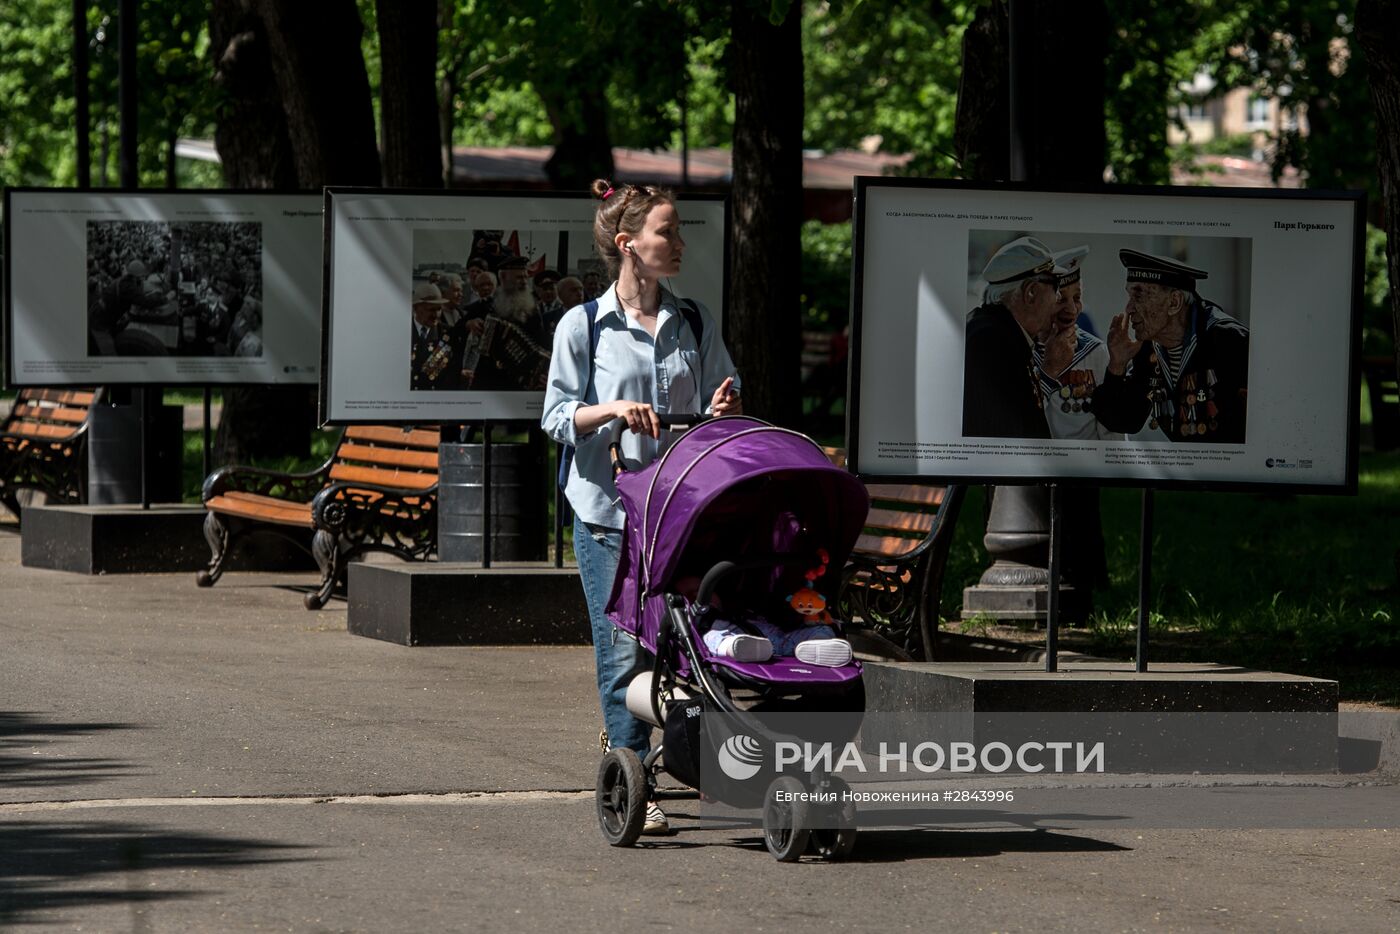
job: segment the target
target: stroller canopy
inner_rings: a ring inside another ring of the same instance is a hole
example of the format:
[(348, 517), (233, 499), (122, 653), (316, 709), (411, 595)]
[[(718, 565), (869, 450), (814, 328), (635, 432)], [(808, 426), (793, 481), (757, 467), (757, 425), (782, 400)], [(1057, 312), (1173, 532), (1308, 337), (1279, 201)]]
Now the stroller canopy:
[(864, 485), (848, 472), (831, 464), (824, 451), (807, 436), (750, 417), (736, 416), (706, 421), (682, 435), (657, 462), (642, 470), (622, 473), (616, 482), (628, 522), (622, 566), (634, 572), (632, 600), (658, 594), (672, 582), (694, 537), (706, 530), (714, 541), (705, 551), (738, 560), (767, 552), (788, 552), (788, 542), (776, 540), (775, 519), (790, 516), (800, 524), (801, 535), (790, 544), (797, 555), (802, 547), (822, 547), (828, 552), (831, 572), (839, 572), (860, 534), (870, 505)]

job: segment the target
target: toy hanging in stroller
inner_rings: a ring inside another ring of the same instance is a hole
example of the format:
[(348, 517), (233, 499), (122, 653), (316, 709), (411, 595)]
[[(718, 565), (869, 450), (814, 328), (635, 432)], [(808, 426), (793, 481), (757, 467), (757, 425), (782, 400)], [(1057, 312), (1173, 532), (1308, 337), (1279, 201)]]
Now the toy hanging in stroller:
[[(856, 736), (865, 700), (860, 663), (848, 657), (813, 664), (788, 655), (747, 662), (712, 651), (703, 636), (714, 625), (803, 626), (804, 620), (788, 606), (788, 597), (808, 586), (828, 566), (839, 572), (862, 529), (870, 506), (863, 483), (830, 462), (822, 449), (807, 436), (749, 417), (662, 416), (663, 426), (696, 423), (653, 464), (641, 470), (626, 469), (619, 444), (621, 421), (610, 427), (614, 479), (627, 517), (622, 552), (607, 611), (616, 628), (654, 655), (653, 669), (634, 676), (626, 700), (633, 715), (662, 729), (662, 740), (642, 761), (633, 749), (610, 749), (599, 767), (596, 799), (601, 830), (610, 844), (630, 847), (640, 835), (649, 793), (660, 769), (710, 798), (738, 808), (762, 807), (765, 844), (778, 859), (791, 862), (811, 847), (823, 859), (848, 855), (856, 837), (853, 804), (807, 806), (808, 799), (833, 800), (846, 788), (841, 779), (822, 770), (800, 773), (773, 768), (773, 779), (756, 784), (724, 780), (711, 765), (724, 755), (765, 762), (780, 737), (762, 721), (765, 714), (817, 716), (826, 738), (845, 742)], [(822, 600), (812, 588), (806, 609)]]

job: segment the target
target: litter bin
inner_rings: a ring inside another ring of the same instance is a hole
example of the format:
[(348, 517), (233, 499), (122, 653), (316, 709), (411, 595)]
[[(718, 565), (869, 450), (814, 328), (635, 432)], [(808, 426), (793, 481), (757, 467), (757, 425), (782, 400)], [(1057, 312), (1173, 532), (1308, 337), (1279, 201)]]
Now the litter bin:
[[(543, 561), (546, 553), (545, 452), (542, 444), (493, 442), (491, 449), (491, 500), (492, 562)], [(442, 443), (439, 452), (438, 527), (438, 557), (442, 562), (481, 562), (483, 548), (483, 444)]]
[[(140, 404), (114, 406), (100, 403), (91, 410), (87, 436), (88, 470), (88, 503), (96, 505), (140, 503), (142, 470)], [(148, 431), (146, 464), (147, 492), (151, 503), (180, 502), (183, 443), (183, 412), (180, 406), (159, 405), (155, 410)]]

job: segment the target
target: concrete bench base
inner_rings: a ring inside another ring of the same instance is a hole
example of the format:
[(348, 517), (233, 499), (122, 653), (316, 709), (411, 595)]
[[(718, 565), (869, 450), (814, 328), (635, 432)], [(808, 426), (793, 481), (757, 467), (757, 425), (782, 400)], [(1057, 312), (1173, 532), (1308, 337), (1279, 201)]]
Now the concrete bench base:
[(1062, 741), (1104, 742), (1108, 771), (1118, 773), (1310, 773), (1338, 771), (1338, 685), (1334, 681), (1214, 664), (1160, 664), (1141, 674), (1129, 663), (1086, 660), (1062, 663), (1059, 670), (1048, 674), (1041, 663), (870, 663), (865, 670), (867, 718), (861, 732), (866, 751), (903, 742), (913, 745), (926, 733), (954, 734), (975, 744)]
[(587, 611), (576, 569), (533, 564), (511, 564), (487, 569), (463, 564), (382, 564), (352, 563), (348, 569), (348, 629), (350, 633), (409, 646), (448, 645), (585, 645), (591, 642)]
[[(149, 509), (128, 505), (48, 505), (24, 507), (20, 561), (23, 566), (89, 574), (166, 573), (195, 571), (208, 565), (210, 550), (202, 531), (205, 511), (201, 505), (153, 504)], [(280, 537), (259, 535), (250, 539), (229, 570), (289, 570), (316, 569), (312, 557)]]

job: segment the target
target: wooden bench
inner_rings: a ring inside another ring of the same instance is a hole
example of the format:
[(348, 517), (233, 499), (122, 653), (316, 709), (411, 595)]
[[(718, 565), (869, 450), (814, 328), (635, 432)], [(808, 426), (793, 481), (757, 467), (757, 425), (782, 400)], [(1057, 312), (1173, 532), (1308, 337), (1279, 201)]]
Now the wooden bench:
[[(966, 488), (958, 485), (906, 484), (876, 484), (866, 484), (872, 503), (865, 527), (841, 576), (836, 603), (839, 617), (864, 624), (914, 660), (934, 661), (935, 638), (941, 617), (941, 595), (947, 558)], [(827, 448), (828, 456), (839, 466), (845, 466), (844, 450)]]
[(22, 510), (17, 495), (22, 488), (43, 492), (49, 501), (74, 504), (86, 502), (88, 493), (87, 435), (90, 413), (100, 398), (100, 389), (64, 389), (31, 388), (20, 390), (13, 407), (0, 428), (0, 502), (19, 518)]
[(321, 609), (345, 574), (346, 563), (369, 551), (389, 552), (407, 560), (423, 560), (437, 548), (438, 430), (379, 426), (355, 426), (345, 429), (332, 456), (317, 471), (293, 475), (240, 466), (221, 468), (204, 480), (203, 499), (207, 513), (203, 531), (213, 553), (208, 567), (196, 573), (198, 586), (211, 586), (219, 579), (236, 540), (254, 531), (278, 533), (313, 554), (321, 573), (320, 584), (304, 601), (308, 609)]

